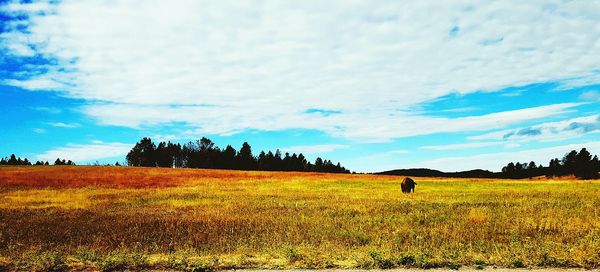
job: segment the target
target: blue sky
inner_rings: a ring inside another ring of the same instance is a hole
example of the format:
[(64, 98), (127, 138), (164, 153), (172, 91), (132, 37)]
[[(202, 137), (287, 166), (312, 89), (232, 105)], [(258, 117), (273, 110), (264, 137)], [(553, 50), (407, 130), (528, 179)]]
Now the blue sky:
[(237, 148), (247, 140), (255, 150), (278, 149), (303, 153), (313, 160), (317, 155), (338, 161), (353, 170), (366, 172), (413, 167), (429, 167), (448, 171), (480, 168), (498, 171), (507, 161), (536, 161), (541, 164), (570, 150), (585, 147), (600, 155), (600, 15), (600, 1), (510, 1), (494, 2), (472, 1), (420, 1), (416, 3), (392, 1), (316, 1), (154, 1), (129, 1), (1, 1), (0, 10), (0, 156), (15, 154), (37, 160), (72, 159), (79, 163), (123, 161), (128, 149), (142, 137), (183, 142), (207, 136), (222, 147), (231, 144)]

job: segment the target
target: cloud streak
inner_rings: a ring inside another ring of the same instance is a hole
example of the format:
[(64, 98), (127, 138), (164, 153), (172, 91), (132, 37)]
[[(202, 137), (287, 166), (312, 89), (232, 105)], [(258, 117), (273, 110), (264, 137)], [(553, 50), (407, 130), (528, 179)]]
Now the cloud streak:
[(72, 123), (56, 122), (52, 122), (47, 124), (54, 127), (65, 128), (76, 128), (80, 126), (80, 124), (76, 123)]
[(449, 157), (436, 159), (432, 160), (422, 161), (406, 167), (424, 167), (446, 171), (459, 171), (475, 169), (484, 169), (494, 171), (500, 171), (502, 163), (515, 162), (529, 162), (533, 159), (538, 165), (543, 164), (547, 166), (550, 159), (557, 158), (561, 158), (563, 155), (571, 150), (579, 150), (584, 147), (588, 149), (593, 154), (597, 154), (600, 150), (600, 142), (595, 141), (578, 144), (573, 144), (557, 146), (547, 148), (535, 149), (511, 152), (504, 152), (481, 154), (472, 156), (456, 157)]
[(429, 150), (457, 150), (470, 149), (486, 147), (495, 146), (505, 144), (502, 142), (473, 142), (471, 143), (454, 144), (440, 145), (424, 146), (420, 147), (420, 149)]
[(315, 154), (320, 154), (327, 153), (340, 149), (344, 149), (349, 147), (348, 145), (336, 144), (322, 144), (320, 145), (305, 145), (297, 146), (283, 147), (279, 149), (283, 152), (296, 153), (301, 153), (310, 155)]
[(497, 131), (480, 135), (469, 137), (470, 140), (501, 140), (515, 142), (546, 141), (554, 141), (563, 140), (580, 136), (584, 134), (600, 132), (600, 115), (591, 115), (564, 120), (556, 122), (548, 122), (529, 127), (507, 130)]
[(35, 160), (40, 160), (53, 162), (56, 158), (67, 159), (80, 163), (116, 157), (124, 157), (133, 145), (132, 144), (118, 143), (111, 143), (97, 142), (97, 141), (90, 144), (69, 144), (65, 146), (56, 148), (37, 155)]

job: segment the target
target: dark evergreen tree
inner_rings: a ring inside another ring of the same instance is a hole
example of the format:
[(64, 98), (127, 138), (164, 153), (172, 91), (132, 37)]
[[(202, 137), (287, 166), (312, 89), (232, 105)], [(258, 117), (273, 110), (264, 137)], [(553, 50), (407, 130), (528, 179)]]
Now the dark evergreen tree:
[[(169, 142), (160, 142), (157, 146), (148, 138), (144, 138), (133, 147), (131, 151), (127, 154), (127, 164), (134, 166), (182, 167), (189, 168), (208, 168), (275, 171), (316, 171), (338, 173), (345, 173), (350, 172), (339, 164), (335, 165), (329, 160), (323, 161), (320, 157), (316, 161), (318, 166), (313, 165), (301, 154), (291, 153), (286, 153), (284, 158), (282, 158), (281, 151), (276, 149), (275, 155), (272, 151), (266, 152), (261, 152), (257, 158), (253, 156), (251, 147), (246, 141), (238, 153), (230, 144), (225, 149), (221, 150), (209, 139), (204, 137), (196, 142), (189, 142), (183, 146)], [(67, 163), (63, 161), (57, 162), (61, 164)]]
[(292, 163), (292, 159), (289, 153), (287, 152), (286, 152), (282, 161), (282, 170), (285, 171), (289, 171), (293, 170)]
[(311, 171), (316, 172), (323, 172), (324, 168), (324, 164), (323, 160), (319, 157), (316, 158), (318, 159), (316, 159), (313, 167)]
[(548, 166), (547, 176), (559, 176), (562, 171), (562, 169), (561, 171), (562, 166), (558, 158), (555, 158), (549, 162), (549, 168)]
[(164, 143), (166, 142), (161, 142), (157, 145), (155, 153), (156, 161), (156, 165), (160, 167), (169, 167), (167, 168), (177, 167), (177, 165), (181, 165), (179, 153), (181, 152), (180, 149), (181, 149), (179, 144), (176, 145), (170, 142)]
[(174, 167), (178, 168), (183, 167), (183, 163), (184, 159), (182, 155), (182, 149), (180, 144), (176, 144), (169, 142), (168, 141), (167, 148), (168, 152), (170, 157), (172, 157), (173, 163), (172, 167)]
[[(591, 154), (587, 150), (586, 148), (582, 148), (575, 158), (573, 173), (577, 178), (584, 179), (591, 179), (598, 178), (598, 170), (595, 166), (595, 162)], [(596, 159), (597, 161), (597, 156)]]
[(258, 156), (257, 160), (258, 164), (258, 169), (261, 170), (268, 170), (268, 161), (266, 153), (263, 151), (262, 150)]
[(156, 165), (156, 159), (155, 155), (156, 147), (150, 138), (144, 138), (139, 142), (137, 143), (127, 155), (126, 158), (127, 161), (130, 166), (155, 167)]
[(191, 168), (200, 168), (201, 166), (201, 160), (202, 162), (201, 154), (199, 148), (198, 141), (196, 142), (188, 142), (184, 147), (185, 151), (184, 154), (186, 162), (186, 167)]
[(241, 148), (236, 157), (237, 165), (238, 165), (237, 169), (244, 170), (253, 170), (257, 169), (256, 160), (253, 156), (252, 153), (251, 146), (246, 142), (244, 142)]
[(17, 159), (15, 155), (16, 154), (11, 154), (10, 159), (8, 161), (8, 165), (19, 165), (19, 160), (21, 159), (17, 160)]
[(565, 175), (572, 174), (575, 172), (576, 164), (577, 151), (573, 150), (572, 151), (568, 153), (564, 156), (562, 160), (561, 175)]
[(183, 168), (190, 168), (189, 161), (189, 155), (191, 152), (189, 149), (187, 144), (184, 144), (181, 148), (180, 155), (179, 153), (181, 166)]
[(221, 153), (221, 157), (224, 169), (235, 169), (236, 167), (236, 157), (237, 151), (230, 145), (228, 145)]
[(279, 149), (277, 149), (274, 154), (272, 164), (272, 169), (275, 171), (283, 171), (283, 160), (281, 152)]
[(522, 171), (522, 170), (526, 168), (524, 168), (525, 164), (522, 164), (518, 162), (515, 165), (515, 171), (518, 172)]
[(214, 142), (204, 136), (202, 139), (197, 142), (199, 155), (198, 157), (200, 161), (198, 163), (200, 168), (218, 168), (219, 162), (220, 151), (216, 148)]
[(309, 171), (308, 166), (308, 162), (304, 155), (301, 152), (298, 156), (298, 167), (299, 171)]
[(597, 155), (595, 155), (592, 160), (591, 165), (592, 168), (594, 172), (598, 175), (598, 174), (600, 171), (600, 161)]

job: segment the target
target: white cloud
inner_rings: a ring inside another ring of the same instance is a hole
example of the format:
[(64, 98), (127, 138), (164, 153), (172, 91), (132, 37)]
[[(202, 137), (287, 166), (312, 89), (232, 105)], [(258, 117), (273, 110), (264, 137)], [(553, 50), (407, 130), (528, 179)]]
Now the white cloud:
[(402, 149), (396, 149), (357, 157), (353, 158), (348, 158), (343, 161), (343, 166), (348, 167), (353, 171), (368, 173), (379, 172), (398, 168), (398, 166), (406, 164), (409, 159), (407, 154), (412, 153), (408, 150)]
[[(31, 48), (24, 44), (18, 43), (15, 43), (8, 45), (10, 50), (21, 56), (26, 56), (30, 57), (35, 55), (35, 51), (31, 49)], [(8, 81), (8, 84), (13, 85), (19, 86), (19, 85), (23, 86), (26, 84), (22, 84), (25, 82), (17, 81)]]
[(50, 126), (64, 128), (75, 128), (80, 126), (80, 124), (76, 123), (70, 123), (56, 122), (47, 123), (50, 125)]
[(354, 161), (371, 162), (377, 162), (381, 160), (383, 160), (394, 157), (401, 157), (402, 155), (410, 153), (410, 151), (409, 150), (401, 149), (397, 149), (393, 150), (390, 150), (383, 152), (360, 157)]
[(41, 134), (46, 133), (46, 130), (41, 128), (34, 128), (32, 131), (37, 134)]
[(57, 107), (34, 107), (31, 109), (38, 111), (44, 112), (45, 113), (54, 114), (58, 114), (62, 112), (62, 109), (61, 109)]
[(440, 112), (453, 113), (462, 113), (476, 110), (481, 109), (478, 107), (464, 107), (460, 108), (456, 108), (446, 109), (440, 110)]
[(86, 162), (108, 158), (123, 156), (125, 156), (133, 146), (132, 144), (118, 143), (106, 143), (97, 141), (90, 144), (71, 144), (51, 150), (45, 152), (36, 156), (36, 160), (53, 161), (57, 158), (70, 160), (81, 163), (82, 162)]
[(600, 92), (596, 91), (586, 91), (580, 95), (580, 99), (585, 101), (596, 102), (600, 102)]
[[(282, 110), (280, 114), (256, 114), (256, 109), (250, 108), (233, 108), (229, 107), (217, 109), (213, 107), (199, 106), (172, 107), (162, 106), (101, 105), (87, 107), (85, 113), (103, 124), (137, 127), (164, 124), (174, 121), (183, 122), (200, 128), (190, 133), (195, 135), (208, 134), (232, 134), (244, 129), (254, 129), (270, 131), (301, 127), (311, 129), (323, 130), (334, 136), (343, 137), (372, 142), (383, 142), (393, 138), (445, 132), (472, 131), (483, 131), (500, 128), (525, 121), (534, 120), (562, 114), (579, 105), (575, 103), (565, 103), (501, 112), (478, 116), (461, 117), (452, 119), (448, 118), (420, 116), (402, 112), (384, 114), (371, 112), (367, 109), (345, 114), (337, 114), (328, 116), (299, 114)], [(285, 105), (277, 105), (274, 107), (285, 107)]]
[(585, 74), (568, 79), (564, 81), (558, 86), (557, 90), (564, 91), (570, 90), (571, 89), (575, 87), (582, 86), (598, 84), (599, 81), (600, 83), (600, 74), (597, 69), (595, 71)]
[(339, 144), (322, 144), (320, 145), (304, 145), (285, 147), (279, 148), (282, 152), (297, 153), (301, 153), (306, 155), (315, 154), (319, 154), (331, 152), (340, 149), (348, 148), (350, 146)]
[(405, 154), (410, 153), (410, 151), (401, 149), (395, 149), (397, 150), (392, 150), (384, 152), (383, 154), (386, 155), (390, 155)]
[(454, 144), (440, 145), (424, 146), (420, 147), (420, 149), (431, 150), (457, 150), (468, 149), (486, 147), (495, 146), (505, 144), (502, 142), (473, 142), (471, 143)]
[(150, 138), (157, 142), (165, 142), (179, 140), (183, 138), (177, 135), (169, 134), (165, 135), (157, 134), (150, 137)]
[[(3, 8), (4, 12), (30, 14), (28, 32), (8, 32), (19, 39), (0, 38), (2, 46), (16, 54), (29, 55), (24, 48), (32, 48), (41, 55), (56, 60), (57, 65), (28, 80), (10, 79), (3, 83), (34, 90), (60, 90), (67, 96), (91, 101), (83, 111), (103, 123), (131, 127), (183, 122), (207, 133), (230, 134), (249, 129), (276, 130), (291, 128), (317, 129), (335, 136), (364, 140), (381, 141), (399, 137), (449, 131), (493, 129), (554, 114), (545, 108), (452, 119), (420, 116), (408, 111), (414, 106), (454, 92), (460, 94), (547, 81), (569, 80), (569, 84), (597, 83), (600, 57), (598, 1), (544, 2), (413, 1), (301, 2), (274, 1), (256, 2), (232, 1), (145, 1), (141, 3), (129, 1), (87, 1), (65, 0), (52, 5), (44, 2), (32, 4), (11, 3)], [(340, 113), (326, 116), (305, 113), (310, 109), (332, 110)], [(540, 113), (532, 116), (514, 115), (531, 112)], [(557, 106), (559, 111), (569, 107)]]
[(373, 116), (370, 118), (365, 118), (365, 123), (355, 123), (360, 118), (357, 116), (352, 116), (345, 120), (340, 117), (337, 121), (338, 124), (347, 124), (347, 130), (332, 131), (331, 134), (335, 135), (357, 139), (380, 141), (398, 137), (422, 135), (446, 132), (485, 131), (504, 127), (526, 121), (540, 119), (551, 116), (559, 115), (563, 114), (579, 104), (573, 103), (564, 103), (509, 111), (499, 112), (485, 115), (454, 118), (431, 117), (400, 114), (389, 114), (385, 117), (379, 116)]
[(16, 1), (12, 1), (14, 2), (8, 3), (2, 8), (6, 11), (16, 13), (37, 13), (46, 11), (50, 9), (50, 5), (46, 2), (35, 2), (27, 4), (26, 5), (20, 4)]
[(475, 136), (468, 137), (471, 140), (502, 140), (516, 143), (520, 142), (541, 141), (554, 141), (563, 140), (580, 136), (589, 133), (596, 133), (600, 132), (600, 115), (596, 114), (597, 115), (586, 116), (569, 119), (556, 122), (548, 122), (529, 127), (497, 131)]
[(24, 80), (4, 80), (2, 83), (4, 84), (31, 90), (63, 90), (69, 87), (51, 78), (43, 77), (39, 78), (35, 78), (23, 81)]
[(595, 141), (578, 144), (572, 144), (539, 149), (535, 149), (511, 152), (490, 153), (463, 157), (450, 157), (418, 162), (405, 167), (424, 167), (446, 171), (459, 171), (475, 169), (484, 169), (494, 171), (499, 171), (503, 165), (509, 162), (528, 162), (533, 160), (538, 164), (543, 164), (547, 166), (548, 162), (554, 158), (562, 158), (563, 155), (571, 150), (579, 150), (585, 147), (593, 154), (600, 154), (600, 141)]

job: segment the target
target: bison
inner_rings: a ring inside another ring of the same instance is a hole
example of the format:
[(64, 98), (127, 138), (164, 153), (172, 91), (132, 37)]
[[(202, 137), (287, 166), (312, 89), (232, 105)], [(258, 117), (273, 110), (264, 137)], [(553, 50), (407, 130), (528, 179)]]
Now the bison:
[(409, 193), (414, 192), (415, 185), (417, 184), (414, 180), (408, 177), (405, 177), (401, 184), (401, 188), (403, 193)]

